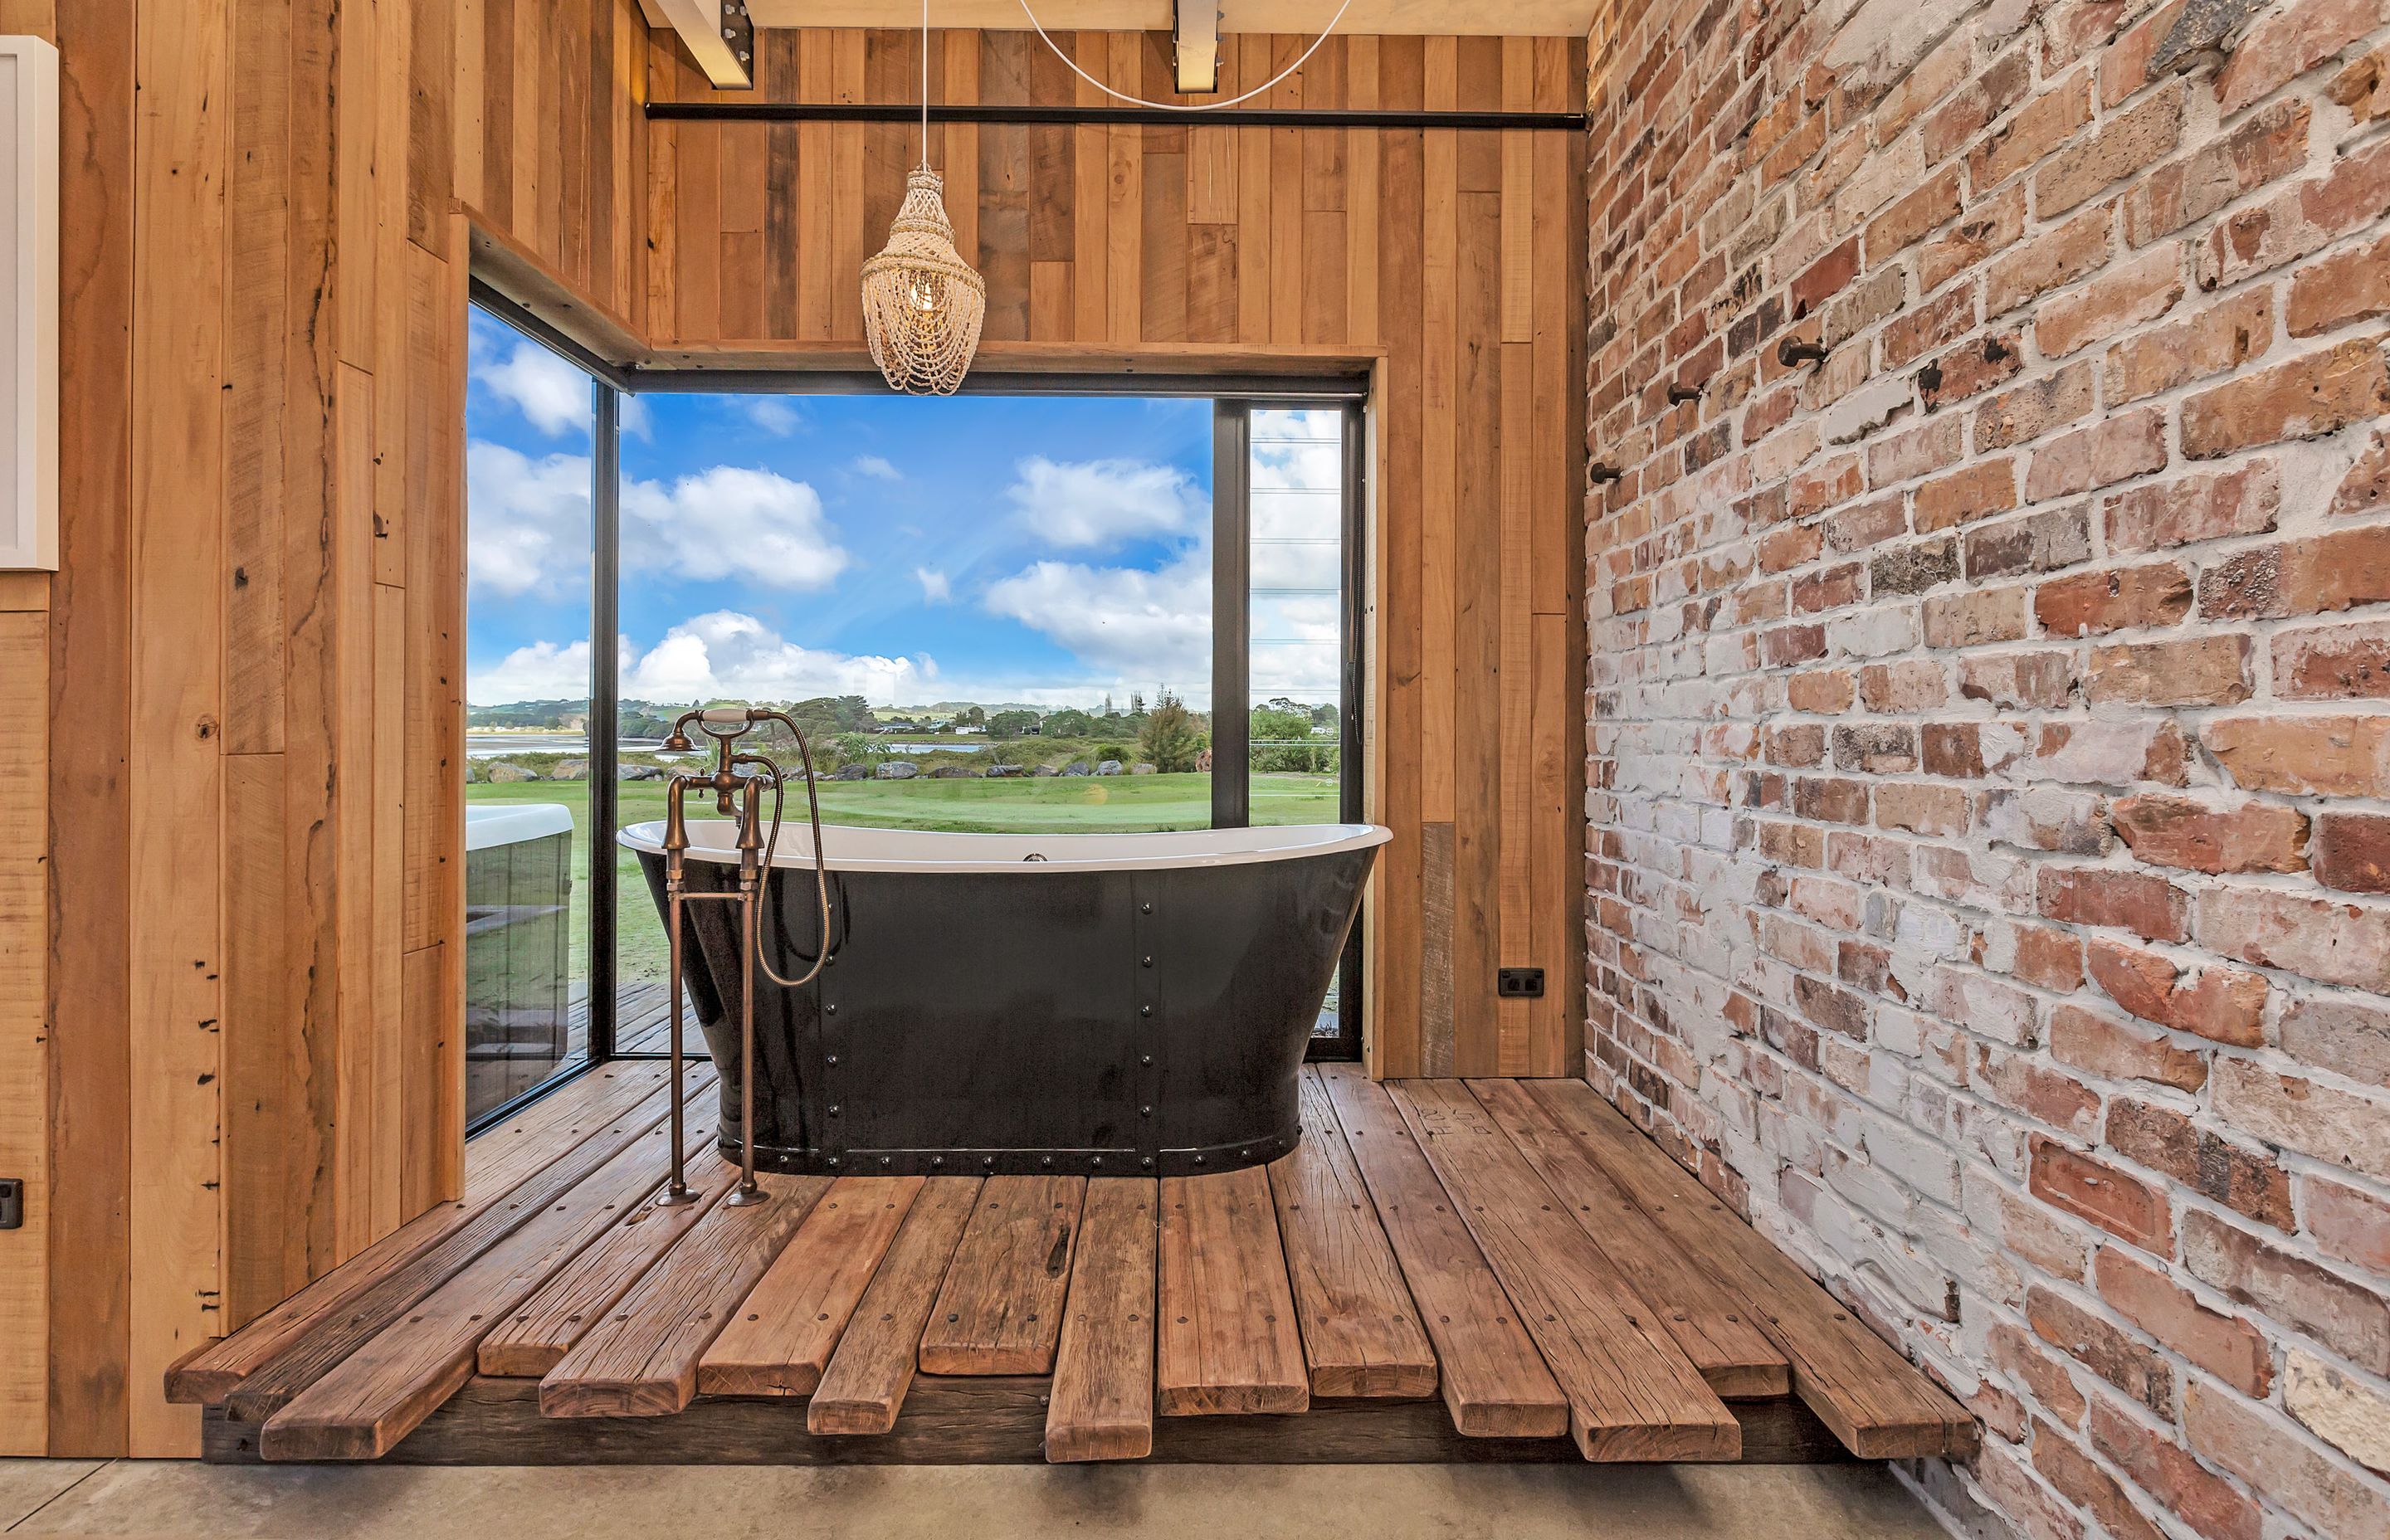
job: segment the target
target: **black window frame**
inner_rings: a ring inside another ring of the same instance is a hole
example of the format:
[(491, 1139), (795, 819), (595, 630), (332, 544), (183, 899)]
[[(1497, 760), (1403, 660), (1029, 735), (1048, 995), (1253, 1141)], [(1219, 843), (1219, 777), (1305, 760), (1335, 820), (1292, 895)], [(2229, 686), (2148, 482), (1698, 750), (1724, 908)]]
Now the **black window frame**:
[[(1251, 809), (1250, 688), (1251, 414), (1255, 410), (1338, 410), (1343, 421), (1343, 475), (1339, 815), (1346, 823), (1362, 822), (1367, 805), (1364, 752), (1368, 547), (1367, 376), (1356, 374), (1166, 374), (983, 370), (967, 377), (962, 393), (1016, 396), (1122, 396), (1209, 400), (1214, 407), (1213, 756), (1212, 828), (1248, 828)], [(579, 367), (593, 379), (592, 723), (611, 722), (619, 715), (620, 437), (623, 395), (653, 393), (781, 395), (886, 393), (877, 372), (620, 366), (591, 352), (478, 277), (470, 283), (471, 304)], [(666, 1058), (664, 1054), (617, 1050), (616, 932), (619, 891), (613, 861), (598, 857), (617, 834), (618, 735), (592, 728), (590, 747), (590, 964), (587, 1060), (476, 1121), (478, 1130), (606, 1061)], [(1365, 923), (1357, 920), (1339, 964), (1339, 1033), (1312, 1037), (1307, 1055), (1312, 1061), (1359, 1061), (1366, 1010)]]

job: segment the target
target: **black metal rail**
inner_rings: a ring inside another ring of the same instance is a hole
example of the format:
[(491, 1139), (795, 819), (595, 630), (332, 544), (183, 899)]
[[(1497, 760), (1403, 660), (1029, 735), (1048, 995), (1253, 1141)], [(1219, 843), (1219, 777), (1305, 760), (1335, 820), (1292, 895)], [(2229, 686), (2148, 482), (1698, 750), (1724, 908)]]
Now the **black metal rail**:
[[(932, 123), (1055, 126), (1203, 125), (1314, 128), (1494, 130), (1582, 130), (1587, 124), (1584, 113), (1489, 110), (1238, 109), (1184, 111), (1142, 107), (1011, 104), (932, 105), (928, 110)], [(806, 103), (694, 101), (649, 103), (645, 110), (649, 121), (864, 123), (919, 123), (922, 109), (919, 104)]]

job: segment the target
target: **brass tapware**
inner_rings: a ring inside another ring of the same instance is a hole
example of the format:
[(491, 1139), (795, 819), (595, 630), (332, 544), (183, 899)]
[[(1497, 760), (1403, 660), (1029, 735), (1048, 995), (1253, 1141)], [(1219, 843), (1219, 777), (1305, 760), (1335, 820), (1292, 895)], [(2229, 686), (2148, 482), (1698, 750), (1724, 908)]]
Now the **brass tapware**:
[[(798, 988), (816, 979), (829, 956), (830, 936), (826, 862), (814, 766), (803, 730), (786, 713), (766, 708), (721, 707), (684, 712), (660, 747), (667, 752), (687, 752), (695, 746), (687, 730), (692, 724), (713, 747), (714, 762), (710, 771), (675, 773), (667, 782), (663, 842), (670, 982), (671, 1151), (669, 1183), (655, 1203), (670, 1207), (696, 1201), (685, 1180), (682, 928), (685, 904), (712, 898), (738, 903), (741, 987), (740, 1008), (741, 1181), (725, 1203), (743, 1207), (766, 1200), (754, 1174), (754, 996), (757, 969), (780, 987)], [(782, 978), (762, 956), (761, 907), (782, 821), (785, 774), (770, 756), (737, 748), (738, 741), (766, 722), (784, 725), (796, 742), (805, 780), (819, 918), (819, 950), (810, 969), (796, 979)], [(738, 883), (734, 892), (689, 892), (686, 884), (686, 853), (690, 847), (684, 803), (689, 795), (712, 795), (718, 814), (737, 817)], [(767, 833), (762, 815), (762, 796), (768, 788), (773, 801)]]

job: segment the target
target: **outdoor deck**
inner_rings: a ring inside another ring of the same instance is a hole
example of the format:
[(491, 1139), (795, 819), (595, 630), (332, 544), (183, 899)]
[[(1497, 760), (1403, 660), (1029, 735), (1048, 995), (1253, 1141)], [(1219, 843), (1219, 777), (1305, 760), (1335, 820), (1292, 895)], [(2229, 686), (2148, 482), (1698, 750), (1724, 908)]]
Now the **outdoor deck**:
[(1966, 1414), (1577, 1081), (1417, 1081), (1380, 1086), (1348, 1066), (1307, 1071), (1302, 1148), (1268, 1168), (1189, 1178), (766, 1176), (767, 1203), (726, 1206), (737, 1171), (713, 1153), (713, 1070), (687, 1068), (692, 1206), (653, 1207), (668, 1155), (664, 1065), (610, 1064), (472, 1141), (465, 1200), (426, 1214), (168, 1375), (170, 1398), (206, 1405), (206, 1454), (214, 1460), (394, 1459), (434, 1463), (1187, 1460), (1797, 1460), (1967, 1454), (1977, 1433)]

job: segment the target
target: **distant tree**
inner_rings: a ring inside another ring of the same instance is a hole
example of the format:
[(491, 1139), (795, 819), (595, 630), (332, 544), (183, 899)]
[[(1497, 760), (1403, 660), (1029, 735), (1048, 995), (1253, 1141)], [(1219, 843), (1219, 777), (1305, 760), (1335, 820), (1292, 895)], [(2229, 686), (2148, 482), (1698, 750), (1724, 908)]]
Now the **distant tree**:
[(990, 736), (999, 738), (1011, 738), (1022, 736), (1040, 725), (1036, 712), (1022, 710), (998, 711), (987, 720)]
[(1101, 713), (1106, 719), (1118, 715), (1112, 695), (1108, 691), (1103, 699)]
[(1141, 691), (1132, 691), (1128, 713), (1133, 716), (1142, 716), (1146, 712), (1145, 699)]
[(957, 725), (984, 725), (988, 720), (986, 712), (982, 706), (971, 705), (959, 712), (955, 718)]
[(855, 762), (865, 760), (880, 751), (880, 746), (875, 744), (863, 733), (850, 731), (838, 736), (835, 746), (841, 762)]
[(1050, 738), (1083, 738), (1094, 735), (1098, 730), (1098, 720), (1083, 710), (1065, 709), (1047, 714), (1042, 723), (1043, 737)]
[(1250, 725), (1253, 768), (1266, 772), (1305, 772), (1317, 768), (1316, 750), (1310, 745), (1312, 720), (1307, 711), (1296, 705), (1292, 710), (1278, 709), (1282, 702), (1275, 701), (1252, 710)]
[(1142, 758), (1164, 774), (1194, 771), (1201, 746), (1199, 735), (1189, 713), (1179, 699), (1165, 688), (1160, 692), (1139, 735), (1139, 748)]

